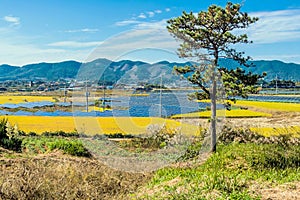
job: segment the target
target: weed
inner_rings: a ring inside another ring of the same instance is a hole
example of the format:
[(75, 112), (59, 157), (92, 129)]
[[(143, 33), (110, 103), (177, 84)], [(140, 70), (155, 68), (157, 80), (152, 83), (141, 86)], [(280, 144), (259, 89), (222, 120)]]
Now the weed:
[[(147, 187), (149, 192), (143, 190), (143, 194), (138, 194), (142, 200), (144, 198), (153, 199), (178, 199), (259, 199), (260, 194), (251, 190), (251, 183), (256, 182), (262, 185), (269, 184), (280, 184), (288, 182), (300, 180), (300, 171), (299, 158), (295, 155), (299, 155), (300, 146), (296, 146), (288, 150), (281, 146), (269, 144), (239, 143), (231, 143), (226, 145), (220, 144), (216, 153), (211, 156), (205, 163), (199, 166), (182, 168), (176, 167), (165, 168), (157, 171), (152, 180)], [(169, 186), (167, 191), (155, 189), (156, 188), (164, 188), (165, 185)], [(170, 186), (170, 182), (175, 184)], [(282, 165), (283, 161), (287, 164)]]
[(1, 120), (0, 121), (0, 146), (7, 149), (12, 150), (19, 152), (21, 151), (21, 146), (22, 140), (18, 137), (23, 133), (18, 130), (17, 126), (12, 126), (5, 117)]
[(61, 150), (65, 153), (70, 155), (77, 156), (89, 157), (91, 156), (87, 149), (86, 149), (81, 141), (76, 139), (72, 139), (53, 137), (38, 136), (34, 137), (27, 137), (23, 138), (22, 145), (22, 147), (23, 151), (36, 154), (37, 153), (45, 153), (49, 151), (52, 151), (56, 149)]

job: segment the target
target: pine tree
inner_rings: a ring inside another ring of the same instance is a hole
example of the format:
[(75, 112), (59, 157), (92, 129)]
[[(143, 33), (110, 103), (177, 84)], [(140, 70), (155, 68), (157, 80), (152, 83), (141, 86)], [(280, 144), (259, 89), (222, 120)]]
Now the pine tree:
[[(232, 47), (234, 44), (243, 43), (253, 43), (248, 38), (246, 34), (238, 34), (233, 30), (244, 29), (256, 22), (259, 18), (247, 16), (248, 14), (240, 11), (241, 5), (228, 2), (224, 8), (216, 5), (210, 5), (207, 11), (202, 11), (196, 14), (191, 12), (189, 13), (183, 12), (182, 16), (168, 20), (168, 24), (167, 29), (174, 37), (182, 42), (178, 50), (179, 57), (186, 58), (196, 58), (202, 64), (192, 66), (174, 67), (175, 71), (180, 74), (185, 75), (190, 82), (199, 86), (203, 92), (196, 94), (199, 99), (211, 99), (211, 151), (216, 152), (216, 116), (217, 94), (217, 87), (220, 81), (223, 83), (227, 97), (233, 100), (235, 96), (241, 96), (246, 97), (248, 93), (252, 93), (256, 91), (254, 85), (261, 76), (247, 73), (239, 68), (235, 70), (229, 70), (219, 66), (219, 58), (233, 59), (241, 65), (249, 67), (248, 60), (252, 58), (244, 56), (244, 52), (240, 52)], [(210, 88), (206, 87), (208, 79), (211, 84)]]

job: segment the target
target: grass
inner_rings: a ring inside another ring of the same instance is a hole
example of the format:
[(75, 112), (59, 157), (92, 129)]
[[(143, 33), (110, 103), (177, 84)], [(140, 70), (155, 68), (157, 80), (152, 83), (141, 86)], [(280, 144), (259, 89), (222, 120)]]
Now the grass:
[(181, 129), (181, 133), (188, 134), (197, 134), (199, 131), (199, 127), (192, 125), (178, 122), (174, 120), (151, 117), (84, 117), (55, 117), (33, 116), (4, 116), (13, 124), (17, 124), (20, 129), (27, 133), (31, 132), (35, 132), (39, 134), (47, 131), (50, 132), (60, 131), (68, 132), (72, 132), (76, 129), (78, 133), (83, 133), (91, 135), (100, 134), (114, 134), (118, 133), (135, 135), (138, 134), (146, 133), (149, 126), (153, 125), (157, 125), (161, 126), (165, 124), (169, 128), (177, 129), (175, 128)]
[(275, 186), (289, 182), (296, 182), (300, 180), (300, 159), (298, 155), (300, 151), (300, 146), (291, 147), (287, 149), (271, 144), (265, 145), (233, 143), (227, 146), (223, 145), (219, 146), (216, 154), (212, 155), (204, 164), (192, 166), (184, 168), (180, 167), (171, 167), (158, 170), (148, 185), (142, 188), (135, 196), (139, 199), (260, 199), (261, 195), (260, 190), (268, 185)]
[(15, 104), (29, 102), (33, 102), (48, 101), (53, 102), (56, 100), (53, 97), (49, 96), (0, 96), (0, 104), (11, 103), (11, 104)]
[[(229, 118), (243, 118), (262, 117), (271, 117), (272, 115), (267, 113), (254, 111), (248, 110), (229, 110), (231, 111), (225, 110), (217, 110), (217, 116), (223, 116)], [(211, 111), (204, 111), (200, 112), (197, 112), (182, 114), (173, 115), (171, 118), (173, 119), (188, 118), (210, 118), (211, 116)]]
[(63, 153), (68, 154), (73, 156), (77, 156), (90, 157), (90, 155), (86, 148), (85, 148), (83, 143), (80, 140), (72, 138), (52, 137), (40, 137), (42, 136), (28, 137), (28, 136), (23, 138), (22, 143), (22, 148), (23, 152), (26, 152), (32, 154), (43, 153), (47, 153), (51, 152), (55, 150), (61, 150)]
[[(272, 138), (265, 138), (246, 131), (241, 134), (241, 130), (229, 128), (223, 131), (224, 137), (220, 137), (217, 152), (208, 156), (206, 161), (201, 158), (206, 156), (196, 151), (201, 147), (202, 140), (196, 140), (188, 150), (189, 154), (185, 156), (184, 162), (174, 164), (152, 173), (131, 173), (112, 169), (113, 165), (104, 166), (99, 160), (94, 160), (93, 157), (87, 158), (71, 157), (60, 153), (61, 151), (68, 155), (83, 156), (83, 142), (74, 137), (62, 137), (66, 134), (62, 132), (53, 133), (51, 137), (39, 136), (22, 136), (23, 155), (13, 154), (8, 150), (0, 149), (0, 165), (2, 169), (0, 173), (0, 199), (125, 199), (259, 199), (266, 196), (266, 191), (275, 192), (269, 188), (279, 187), (284, 184), (290, 184), (285, 192), (298, 192), (300, 180), (300, 140), (290, 136), (284, 137), (277, 137), (279, 143), (273, 142)], [(132, 145), (147, 149), (150, 147), (155, 149), (162, 148), (161, 143), (170, 140), (164, 136), (176, 133), (170, 132), (167, 128), (164, 132), (158, 132), (156, 136), (162, 136), (153, 144), (153, 137), (150, 141), (142, 140), (135, 141)], [(23, 152), (32, 153), (43, 153), (36, 156), (30, 156)], [(132, 150), (132, 146), (126, 144), (125, 148)], [(223, 141), (234, 135), (229, 142)], [(131, 168), (133, 163), (129, 162), (127, 166)], [(61, 150), (53, 153), (55, 149)], [(104, 146), (98, 145), (99, 149)], [(134, 156), (138, 152), (134, 151)], [(114, 155), (105, 155), (110, 157)]]

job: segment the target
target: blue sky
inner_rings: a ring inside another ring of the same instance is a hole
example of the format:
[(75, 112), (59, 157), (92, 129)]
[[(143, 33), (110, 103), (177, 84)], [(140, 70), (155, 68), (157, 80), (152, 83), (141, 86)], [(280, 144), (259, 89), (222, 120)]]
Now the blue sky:
[[(18, 0), (0, 0), (0, 64), (23, 65), (30, 63), (45, 62), (56, 62), (66, 60), (75, 60), (84, 62), (98, 58), (107, 58), (113, 60), (130, 59), (154, 62), (161, 60), (178, 61), (175, 52), (178, 44), (166, 30), (166, 20), (181, 15), (182, 11), (197, 12), (207, 9), (210, 4), (225, 5), (227, 1), (195, 0), (117, 0), (110, 1), (94, 0), (77, 1), (65, 0), (28, 0), (24, 1)], [(245, 31), (254, 44), (239, 46), (237, 48), (244, 51), (256, 60), (280, 60), (286, 62), (300, 63), (300, 1), (296, 0), (275, 1), (265, 0), (243, 0), (231, 2), (243, 4), (242, 11), (248, 12), (252, 16), (258, 16), (260, 20)]]

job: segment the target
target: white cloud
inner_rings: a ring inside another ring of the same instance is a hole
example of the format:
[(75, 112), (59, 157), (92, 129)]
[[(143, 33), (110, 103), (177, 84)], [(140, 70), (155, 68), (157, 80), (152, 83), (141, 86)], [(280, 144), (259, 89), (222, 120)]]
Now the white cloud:
[[(177, 58), (175, 53), (176, 49), (179, 45), (170, 35), (164, 27), (164, 29), (158, 28), (152, 28), (151, 29), (149, 25), (147, 29), (135, 29), (122, 33), (110, 38), (94, 49), (87, 59), (87, 61), (90, 61), (100, 57), (104, 57), (113, 60), (126, 59), (126, 56), (131, 54), (136, 51), (143, 51), (150, 48), (158, 49), (158, 58), (159, 56), (159, 52), (163, 51), (167, 52), (171, 52)], [(149, 62), (154, 62), (151, 59), (152, 55), (148, 55), (150, 60), (143, 60)], [(169, 59), (161, 55), (159, 60), (164, 60)]]
[(163, 29), (165, 28), (167, 24), (165, 19), (164, 19), (160, 21), (155, 21), (149, 22), (134, 20), (126, 20), (115, 23), (116, 26), (124, 26), (133, 25), (131, 26), (135, 29)]
[(135, 25), (134, 28), (139, 29), (165, 29), (167, 25), (166, 22), (167, 20), (164, 19), (160, 21), (148, 22), (140, 22)]
[(151, 11), (146, 13), (148, 14), (149, 17), (154, 17), (155, 13)]
[(137, 17), (133, 17), (129, 20), (125, 20), (118, 22), (115, 23), (116, 26), (122, 26), (135, 25), (135, 27), (140, 26), (139, 24), (148, 23), (146, 22), (139, 21), (136, 19), (143, 19), (152, 18), (157, 14), (161, 14), (162, 12), (162, 10), (155, 10), (153, 11), (143, 12), (138, 15)]
[(248, 15), (259, 17), (259, 21), (249, 27), (246, 31), (250, 39), (257, 43), (262, 43), (260, 44), (269, 43), (282, 42), (291, 41), (295, 41), (300, 39), (300, 9), (296, 9), (292, 10), (285, 10), (266, 12), (261, 12), (251, 13)]
[[(0, 59), (1, 63), (6, 63), (14, 65), (21, 65), (38, 62), (54, 62), (66, 60), (72, 60), (85, 61), (103, 57), (114, 60), (125, 57), (132, 52), (137, 50), (142, 51), (143, 49), (152, 48), (169, 51), (175, 53), (179, 45), (173, 37), (166, 31), (166, 20), (145, 22), (142, 19), (138, 20), (126, 20), (115, 24), (119, 26), (131, 25), (132, 30), (114, 36), (103, 42), (99, 41), (82, 42), (69, 40), (50, 43), (45, 45), (36, 44), (34, 39), (26, 38), (15, 35), (14, 30), (10, 28), (4, 29), (0, 29), (0, 47)], [(292, 41), (299, 42), (300, 38), (300, 9), (288, 10), (264, 12), (249, 13), (250, 16), (257, 16), (261, 19), (244, 31), (248, 33), (250, 39), (254, 41), (254, 45), (258, 44), (250, 55), (255, 59), (274, 59), (283, 61), (300, 63), (300, 56), (297, 51), (290, 54), (288, 50), (283, 48), (270, 52), (268, 48), (264, 54), (264, 44), (270, 44), (280, 42)], [(84, 28), (69, 31), (88, 32), (93, 29)], [(259, 52), (255, 52), (257, 48), (261, 48)], [(9, 22), (11, 23), (17, 23), (18, 20)], [(165, 58), (161, 56), (162, 61)]]
[(20, 23), (20, 18), (19, 17), (9, 16), (4, 16), (3, 19), (4, 20), (7, 22), (8, 22), (14, 25), (19, 25)]
[(13, 41), (7, 39), (3, 40), (0, 40), (0, 46), (3, 48), (0, 48), (0, 64), (8, 64), (18, 66), (22, 66), (28, 64), (43, 62), (57, 62), (69, 60), (74, 60), (81, 61), (85, 60), (90, 53), (93, 48), (71, 49), (67, 49), (57, 48), (53, 46), (49, 47), (40, 46), (35, 44), (31, 41), (23, 37), (21, 42), (16, 38), (9, 38)]
[(91, 42), (85, 42), (69, 41), (59, 41), (61, 42), (56, 42), (48, 44), (48, 46), (58, 47), (69, 48), (82, 48), (91, 47), (95, 47), (101, 44), (102, 42), (97, 41)]
[(139, 13), (141, 14), (137, 17), (143, 19), (147, 18), (147, 16), (143, 13)]
[[(161, 14), (162, 12), (162, 10), (155, 10), (153, 11), (149, 11), (144, 13), (140, 13), (138, 16), (138, 18), (145, 19), (147, 18), (148, 15), (148, 17), (152, 18), (153, 17), (157, 14)], [(147, 16), (146, 15), (147, 13)]]
[(140, 21), (132, 20), (123, 20), (125, 21), (116, 22), (115, 25), (118, 26), (125, 26), (134, 24), (138, 24), (139, 22)]
[[(21, 66), (27, 64), (41, 62), (51, 62), (61, 60), (65, 60), (67, 56), (67, 52), (65, 50), (52, 48), (46, 49), (40, 48), (36, 46), (27, 44), (20, 44), (18, 43), (17, 45), (9, 41), (1, 40), (0, 42), (0, 46), (2, 47), (0, 50), (0, 56), (1, 64), (8, 64), (17, 66)], [(78, 58), (78, 56), (73, 56), (72, 60)]]
[(63, 32), (72, 33), (80, 32), (89, 33), (97, 32), (100, 30), (98, 29), (84, 28), (82, 29), (68, 30), (67, 30)]
[(166, 8), (165, 10), (166, 12), (170, 12), (172, 10), (170, 8)]

